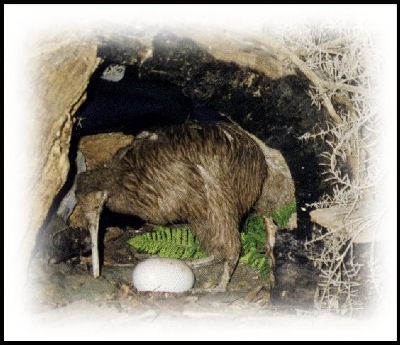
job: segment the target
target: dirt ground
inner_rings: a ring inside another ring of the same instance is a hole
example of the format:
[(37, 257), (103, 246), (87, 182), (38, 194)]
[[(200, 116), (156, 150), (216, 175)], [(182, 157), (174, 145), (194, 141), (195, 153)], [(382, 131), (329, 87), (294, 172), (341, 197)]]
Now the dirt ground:
[(258, 278), (258, 273), (246, 265), (240, 263), (234, 274), (226, 292), (220, 293), (198, 292), (198, 290), (212, 286), (217, 282), (223, 269), (222, 264), (217, 264), (207, 267), (195, 269), (196, 282), (194, 287), (196, 292), (177, 293), (139, 292), (131, 285), (133, 267), (103, 266), (101, 277), (95, 280), (85, 265), (77, 265), (73, 266), (67, 263), (62, 263), (45, 267), (40, 265), (31, 271), (33, 289), (31, 290), (33, 306), (36, 310), (43, 310), (63, 307), (74, 302), (82, 300), (98, 305), (112, 306), (120, 310), (171, 310), (182, 311), (188, 309), (206, 310), (215, 308), (219, 310), (235, 306), (268, 307), (270, 298), (268, 284)]
[[(260, 278), (256, 270), (247, 265), (240, 263), (236, 269), (225, 293), (210, 293), (206, 290), (217, 285), (223, 271), (222, 263), (194, 269), (195, 279), (194, 291), (183, 293), (138, 292), (132, 285), (132, 273), (136, 264), (143, 259), (143, 255), (127, 243), (128, 239), (142, 230), (130, 228), (123, 230), (117, 227), (108, 227), (104, 236), (104, 249), (102, 270), (100, 278), (94, 279), (91, 273), (91, 265), (90, 250), (88, 256), (78, 256), (56, 264), (49, 263), (49, 252), (54, 253), (54, 248), (38, 254), (32, 261), (29, 280), (32, 308), (36, 310), (50, 310), (56, 308), (61, 308), (78, 301), (85, 301), (98, 305), (111, 306), (122, 311), (172, 310), (181, 311), (192, 309), (201, 310), (222, 309), (248, 306), (252, 308), (267, 308), (270, 304), (269, 282)], [(58, 230), (53, 229), (53, 234), (57, 234)], [(83, 243), (89, 242), (84, 239)]]
[[(152, 293), (138, 293), (131, 285), (132, 267), (104, 266), (101, 277), (95, 280), (84, 265), (72, 265), (68, 263), (45, 265), (37, 261), (32, 267), (29, 292), (29, 318), (20, 318), (20, 325), (23, 332), (18, 331), (17, 339), (42, 340), (176, 340), (186, 341), (197, 340), (259, 340), (338, 339), (360, 339), (365, 337), (365, 323), (353, 319), (341, 318), (319, 312), (281, 306), (271, 303), (270, 294), (264, 283), (258, 279), (257, 273), (247, 266), (240, 263), (234, 274), (227, 291), (223, 293), (194, 293), (190, 292), (178, 294)], [(195, 270), (196, 287), (211, 285), (222, 270), (222, 265), (215, 265)], [(345, 332), (332, 333), (333, 328), (352, 331), (350, 336)], [(376, 329), (367, 324), (367, 329)]]
[[(341, 318), (314, 310), (311, 303), (300, 305), (295, 304), (311, 298), (314, 288), (308, 285), (316, 273), (303, 263), (293, 261), (297, 254), (295, 250), (298, 246), (291, 233), (285, 233), (277, 237), (278, 252), (276, 273), (277, 283), (274, 290), (270, 291), (269, 282), (260, 279), (257, 271), (240, 262), (225, 293), (212, 293), (202, 290), (216, 285), (223, 270), (222, 263), (195, 269), (195, 292), (175, 293), (137, 292), (132, 285), (132, 272), (139, 259), (143, 259), (135, 249), (126, 243), (127, 239), (143, 230), (130, 228), (124, 229), (113, 227), (105, 231), (102, 273), (96, 280), (92, 276), (90, 255), (74, 257), (59, 263), (49, 263), (48, 252), (40, 252), (32, 259), (26, 291), (25, 311), (29, 314), (28, 318), (18, 317), (24, 332), (18, 332), (18, 338), (48, 340), (238, 340), (307, 339), (326, 339), (325, 329), (338, 325), (344, 329), (351, 327), (355, 338), (359, 339), (364, 333), (355, 330), (366, 325), (353, 319)], [(280, 294), (290, 298), (285, 303), (277, 303), (276, 294), (277, 288)], [(283, 244), (292, 259), (288, 261), (281, 248)], [(337, 337), (348, 340), (345, 334), (337, 333)], [(61, 229), (54, 229), (53, 237)], [(85, 237), (81, 242), (86, 243)]]

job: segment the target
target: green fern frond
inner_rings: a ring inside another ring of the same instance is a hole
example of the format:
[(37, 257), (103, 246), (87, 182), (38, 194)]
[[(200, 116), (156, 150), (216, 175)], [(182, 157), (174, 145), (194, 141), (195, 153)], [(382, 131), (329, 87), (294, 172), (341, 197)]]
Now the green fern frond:
[(294, 202), (292, 203), (287, 205), (276, 211), (272, 213), (272, 218), (277, 225), (281, 228), (285, 227), (288, 223), (292, 215), (292, 214), (296, 212), (296, 203)]
[(267, 279), (270, 271), (270, 265), (265, 253), (265, 246), (266, 236), (263, 216), (258, 214), (251, 214), (247, 219), (245, 223), (244, 230), (241, 234), (242, 254), (239, 261), (258, 270), (262, 279)]
[[(206, 257), (207, 255), (201, 248), (193, 233), (188, 228), (171, 228), (157, 225), (154, 232), (143, 234), (130, 239), (127, 243), (140, 250), (152, 254), (156, 254), (163, 257), (182, 259), (194, 259)], [(266, 236), (263, 216), (258, 214), (252, 214), (247, 218), (241, 237), (241, 253), (240, 262), (244, 263), (258, 270), (262, 279), (267, 279), (270, 271), (270, 264), (265, 252), (265, 246)]]
[(240, 261), (241, 262), (250, 266), (253, 267), (258, 270), (262, 279), (267, 279), (269, 275), (270, 269), (269, 261), (268, 260), (265, 254), (265, 253), (258, 252), (255, 248), (251, 248), (248, 252), (241, 256)]
[(161, 257), (175, 258), (180, 259), (194, 259), (206, 257), (208, 255), (203, 251), (202, 251), (198, 242), (190, 230), (186, 228), (171, 228), (160, 226), (155, 226), (155, 231), (134, 237), (127, 241), (128, 243), (139, 250), (152, 254), (157, 254)]

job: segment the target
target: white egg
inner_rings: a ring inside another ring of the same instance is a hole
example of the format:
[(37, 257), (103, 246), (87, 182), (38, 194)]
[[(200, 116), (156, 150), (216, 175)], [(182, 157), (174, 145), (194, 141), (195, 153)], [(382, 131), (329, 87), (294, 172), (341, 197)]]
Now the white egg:
[(189, 291), (194, 285), (194, 274), (190, 267), (180, 260), (165, 258), (149, 258), (139, 263), (135, 268), (133, 272), (133, 286), (139, 291), (181, 292)]

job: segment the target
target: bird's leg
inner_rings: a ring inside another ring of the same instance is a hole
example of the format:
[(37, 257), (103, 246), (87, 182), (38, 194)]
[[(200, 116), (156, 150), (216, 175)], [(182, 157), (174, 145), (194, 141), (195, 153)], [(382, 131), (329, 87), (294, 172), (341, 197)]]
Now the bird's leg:
[[(239, 226), (239, 217), (234, 217), (230, 215), (235, 212), (231, 210), (230, 205), (224, 205), (220, 202), (219, 207), (208, 207), (206, 216), (202, 220), (190, 224), (201, 245), (209, 254), (213, 254), (208, 258), (203, 258), (204, 262), (211, 261), (213, 257), (215, 262), (224, 262), (224, 270), (218, 285), (210, 289), (204, 289), (212, 293), (225, 292), (234, 271), (238, 263), (241, 249), (240, 239), (240, 235), (238, 230)], [(211, 199), (217, 200), (218, 196), (214, 194), (218, 189), (213, 190), (208, 190)], [(219, 236), (214, 236), (211, 240), (209, 234), (219, 234)], [(209, 244), (212, 239), (212, 245)]]
[(94, 192), (93, 198), (89, 198), (94, 201), (94, 205), (90, 205), (92, 209), (85, 214), (89, 224), (89, 229), (91, 237), (92, 247), (92, 260), (93, 274), (94, 278), (99, 277), (100, 273), (100, 264), (99, 253), (98, 240), (100, 215), (104, 206), (104, 204), (107, 198), (107, 193), (98, 191), (99, 192)]
[(238, 263), (239, 258), (239, 254), (234, 258), (229, 260), (229, 259), (224, 262), (224, 269), (219, 285), (215, 288), (215, 292), (225, 292), (227, 288), (227, 286)]
[[(205, 293), (203, 292), (214, 293), (225, 292), (228, 284), (235, 269), (238, 263), (239, 255), (238, 255), (233, 259), (224, 261), (224, 270), (218, 286), (210, 288), (196, 288), (192, 289), (192, 293)], [(191, 267), (201, 267), (215, 262), (214, 256), (212, 256), (199, 260), (203, 260), (203, 262), (199, 261), (200, 265), (190, 266)], [(193, 260), (196, 261), (198, 260)]]

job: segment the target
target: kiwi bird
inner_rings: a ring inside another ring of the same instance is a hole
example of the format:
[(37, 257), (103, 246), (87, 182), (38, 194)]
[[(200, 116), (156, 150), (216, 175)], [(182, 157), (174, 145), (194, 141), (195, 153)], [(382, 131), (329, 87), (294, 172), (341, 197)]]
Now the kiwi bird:
[(109, 165), (79, 174), (77, 181), (76, 195), (81, 211), (77, 218), (75, 226), (90, 230), (92, 244), (93, 276), (98, 277), (100, 273), (98, 242), (98, 234), (100, 214), (104, 207), (118, 213), (133, 215), (155, 224), (164, 224), (179, 221), (186, 221), (193, 230), (203, 249), (217, 261), (224, 261), (224, 270), (219, 284), (214, 290), (224, 291), (238, 262), (241, 247), (240, 242), (239, 224), (243, 216), (253, 208), (257, 212), (264, 213), (262, 199), (265, 195), (265, 188), (268, 172), (267, 162), (259, 141), (253, 136), (234, 123), (224, 122), (201, 123), (191, 122), (180, 125), (160, 128), (153, 131), (140, 133), (131, 144), (117, 151)]

